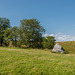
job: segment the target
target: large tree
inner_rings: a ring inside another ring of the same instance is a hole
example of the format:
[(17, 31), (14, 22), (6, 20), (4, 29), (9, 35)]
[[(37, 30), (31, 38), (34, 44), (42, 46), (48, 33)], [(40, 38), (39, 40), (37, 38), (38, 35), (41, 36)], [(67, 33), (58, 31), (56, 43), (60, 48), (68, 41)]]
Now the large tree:
[(11, 41), (12, 41), (13, 45), (16, 46), (17, 46), (17, 42), (19, 33), (18, 32), (18, 28), (15, 26), (9, 29), (5, 30), (4, 35), (5, 42), (8, 43)]
[(19, 22), (21, 22), (20, 29), (20, 33), (19, 31), (20, 35), (20, 38), (23, 43), (29, 45), (31, 47), (39, 47), (42, 41), (42, 33), (45, 32), (45, 29), (41, 26), (39, 21), (36, 19), (24, 19)]
[(4, 39), (4, 31), (9, 28), (10, 28), (10, 23), (9, 19), (4, 18), (0, 18), (0, 45), (1, 47)]

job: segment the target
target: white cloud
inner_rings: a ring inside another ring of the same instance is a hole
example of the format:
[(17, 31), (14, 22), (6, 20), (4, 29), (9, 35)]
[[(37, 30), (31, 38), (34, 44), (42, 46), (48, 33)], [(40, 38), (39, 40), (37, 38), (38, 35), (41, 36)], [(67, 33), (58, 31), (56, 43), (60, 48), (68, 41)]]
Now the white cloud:
[(49, 36), (54, 36), (54, 34), (50, 34)]
[(48, 34), (42, 35), (46, 37), (47, 36), (54, 36), (57, 42), (58, 41), (75, 41), (75, 36), (65, 35), (61, 33), (58, 33), (54, 34)]
[(49, 35), (47, 34), (42, 35), (45, 37)]

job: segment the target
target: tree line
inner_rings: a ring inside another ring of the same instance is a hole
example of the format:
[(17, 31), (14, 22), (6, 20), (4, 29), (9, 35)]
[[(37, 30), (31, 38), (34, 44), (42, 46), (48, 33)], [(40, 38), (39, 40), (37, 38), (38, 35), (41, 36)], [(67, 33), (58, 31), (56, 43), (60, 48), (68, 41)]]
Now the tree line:
[(10, 20), (6, 18), (0, 18), (0, 46), (9, 46), (12, 42), (12, 46), (15, 47), (22, 47), (22, 46), (34, 48), (49, 48), (49, 49), (53, 48), (53, 47), (55, 43), (55, 38), (53, 36), (49, 36), (45, 37), (42, 36), (45, 32), (46, 31), (43, 26), (41, 26), (39, 21), (36, 19), (24, 19), (20, 20), (20, 25), (18, 28), (17, 26), (11, 27), (10, 22)]

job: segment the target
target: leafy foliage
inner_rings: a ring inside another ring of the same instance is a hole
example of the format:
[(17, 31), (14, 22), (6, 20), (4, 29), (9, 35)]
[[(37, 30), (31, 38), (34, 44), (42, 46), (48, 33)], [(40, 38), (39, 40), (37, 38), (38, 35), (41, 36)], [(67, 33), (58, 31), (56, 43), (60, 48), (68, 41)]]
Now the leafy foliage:
[(48, 36), (45, 38), (43, 38), (43, 40), (42, 44), (44, 48), (52, 49), (54, 46), (55, 42), (55, 38), (52, 36)]
[(2, 47), (3, 42), (7, 47), (11, 41), (13, 45), (13, 46), (18, 47), (16, 46), (21, 47), (21, 44), (23, 46), (24, 45), (26, 47), (38, 48), (42, 48), (42, 45), (45, 49), (46, 48), (50, 49), (53, 48), (55, 41), (54, 37), (50, 36), (47, 36), (47, 38), (43, 38), (42, 35), (45, 31), (45, 29), (41, 26), (39, 21), (36, 19), (24, 19), (19, 22), (21, 22), (20, 27), (16, 27), (16, 26), (10, 28), (10, 23), (8, 19), (4, 18), (0, 18), (0, 44)]
[(9, 29), (5, 30), (4, 34), (4, 38), (6, 42), (6, 43), (12, 41), (14, 46), (17, 46), (18, 34), (18, 29), (15, 25), (15, 27), (13, 27)]
[(45, 29), (41, 26), (39, 21), (36, 19), (23, 19), (22, 21), (21, 19), (20, 31), (20, 35), (21, 41), (25, 44), (30, 46), (28, 47), (34, 47), (32, 48), (39, 47), (42, 41), (42, 33), (45, 32)]
[(10, 23), (9, 19), (4, 18), (0, 18), (0, 46), (2, 46), (4, 38), (4, 36), (3, 35), (5, 30), (9, 28), (10, 28)]

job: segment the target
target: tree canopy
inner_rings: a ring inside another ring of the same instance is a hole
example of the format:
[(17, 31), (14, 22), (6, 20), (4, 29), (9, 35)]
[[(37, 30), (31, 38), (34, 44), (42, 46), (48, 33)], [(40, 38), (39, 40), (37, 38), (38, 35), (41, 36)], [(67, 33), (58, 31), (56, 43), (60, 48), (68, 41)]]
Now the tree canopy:
[(45, 38), (43, 38), (43, 42), (42, 43), (44, 48), (52, 49), (54, 46), (55, 42), (55, 38), (52, 36), (48, 36)]
[(5, 30), (4, 34), (4, 38), (6, 42), (12, 41), (14, 46), (17, 46), (18, 34), (18, 28), (15, 26), (9, 29)]
[(2, 46), (3, 41), (4, 39), (4, 35), (3, 35), (5, 30), (9, 28), (10, 28), (10, 23), (9, 19), (5, 18), (0, 18), (0, 45)]
[(10, 46), (20, 47), (23, 45), (28, 46), (26, 47), (37, 48), (46, 48), (50, 49), (53, 48), (55, 42), (55, 38), (52, 36), (47, 36), (46, 38), (44, 37), (43, 39), (42, 34), (45, 33), (45, 30), (43, 26), (39, 24), (41, 23), (36, 19), (24, 19), (20, 20), (20, 27), (14, 26), (15, 27), (10, 27), (10, 23), (9, 19), (5, 18), (0, 18), (0, 46), (3, 46), (4, 43), (6, 46), (9, 46), (9, 44), (12, 42), (13, 45)]
[(22, 39), (22, 41), (29, 45), (31, 47), (36, 47), (38, 45), (39, 47), (39, 45), (42, 41), (42, 33), (46, 32), (45, 31), (45, 29), (41, 26), (39, 21), (36, 19), (24, 19), (19, 22), (21, 22), (20, 29), (20, 34), (21, 32), (20, 36)]

